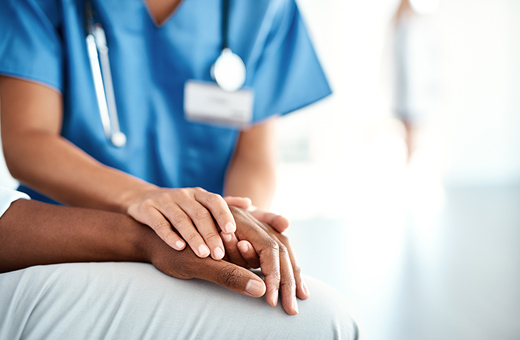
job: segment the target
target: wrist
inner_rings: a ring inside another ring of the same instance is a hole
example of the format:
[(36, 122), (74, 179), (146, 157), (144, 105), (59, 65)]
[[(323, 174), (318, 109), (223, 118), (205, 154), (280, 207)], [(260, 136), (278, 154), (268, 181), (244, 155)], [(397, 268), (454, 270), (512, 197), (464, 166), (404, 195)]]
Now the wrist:
[(119, 195), (118, 202), (117, 204), (119, 212), (127, 214), (130, 207), (134, 204), (140, 201), (150, 193), (157, 190), (158, 187), (150, 183), (143, 181), (139, 180), (140, 183), (126, 190)]
[(162, 242), (153, 231), (148, 227), (132, 219), (132, 220), (137, 226), (133, 241), (134, 248), (139, 261), (151, 263), (154, 256), (154, 252), (158, 246), (157, 242), (160, 241)]

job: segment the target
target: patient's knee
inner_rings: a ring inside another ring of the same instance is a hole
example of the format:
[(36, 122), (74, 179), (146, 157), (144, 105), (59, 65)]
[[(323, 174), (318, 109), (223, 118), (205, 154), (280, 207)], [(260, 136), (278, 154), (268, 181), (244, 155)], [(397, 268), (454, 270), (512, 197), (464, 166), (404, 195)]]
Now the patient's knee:
[[(299, 301), (299, 315), (295, 317), (297, 321), (299, 329), (297, 331), (301, 339), (358, 339), (358, 327), (352, 315), (352, 309), (345, 297), (327, 285), (317, 280), (306, 276), (305, 281), (309, 288), (311, 296), (308, 300), (303, 301)], [(293, 338), (298, 338), (298, 335)]]

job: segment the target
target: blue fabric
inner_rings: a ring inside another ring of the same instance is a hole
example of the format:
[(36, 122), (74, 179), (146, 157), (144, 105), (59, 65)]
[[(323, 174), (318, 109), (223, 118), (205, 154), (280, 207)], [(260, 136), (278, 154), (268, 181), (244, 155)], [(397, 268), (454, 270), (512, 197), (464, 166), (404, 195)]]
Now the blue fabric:
[[(213, 192), (222, 193), (225, 173), (236, 144), (239, 130), (191, 122), (185, 119), (183, 109), (184, 84), (188, 79), (211, 80), (210, 68), (220, 54), (221, 40), (221, 2), (213, 0), (184, 0), (173, 15), (159, 28), (152, 20), (143, 0), (92, 0), (98, 19), (102, 22), (107, 35), (113, 79), (121, 129), (129, 140), (124, 148), (115, 148), (105, 137), (99, 115), (86, 51), (84, 23), (84, 0), (3, 0), (0, 9), (0, 74), (28, 79), (45, 84), (60, 91), (64, 99), (64, 115), (62, 135), (99, 161), (163, 187), (188, 187), (199, 186)], [(229, 46), (245, 61), (247, 72), (246, 85), (255, 91), (254, 122), (259, 122), (275, 114), (285, 114), (316, 101), (331, 93), (294, 0), (232, 0), (229, 27)], [(35, 199), (45, 200), (41, 195), (22, 187)]]

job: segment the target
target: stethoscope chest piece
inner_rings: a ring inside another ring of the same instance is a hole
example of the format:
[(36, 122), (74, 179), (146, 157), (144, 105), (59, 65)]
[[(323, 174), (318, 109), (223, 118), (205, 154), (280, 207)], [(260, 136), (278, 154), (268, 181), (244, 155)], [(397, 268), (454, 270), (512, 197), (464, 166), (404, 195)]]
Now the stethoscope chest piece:
[(246, 68), (244, 63), (240, 57), (228, 48), (224, 48), (212, 68), (212, 75), (216, 82), (223, 90), (231, 92), (239, 90), (244, 84), (246, 76)]
[(127, 139), (125, 134), (120, 131), (114, 131), (110, 139), (112, 143), (115, 147), (122, 147), (126, 145)]

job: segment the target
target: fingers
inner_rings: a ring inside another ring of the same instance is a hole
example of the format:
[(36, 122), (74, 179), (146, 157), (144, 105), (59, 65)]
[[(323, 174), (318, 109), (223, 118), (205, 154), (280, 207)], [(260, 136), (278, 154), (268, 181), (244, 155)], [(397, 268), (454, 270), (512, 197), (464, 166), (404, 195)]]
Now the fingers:
[(218, 262), (222, 267), (218, 269), (218, 270), (214, 279), (210, 278), (209, 280), (229, 289), (254, 297), (260, 297), (264, 295), (265, 291), (265, 284), (261, 279), (251, 272), (243, 268), (230, 263), (223, 265), (227, 262)]
[(286, 312), (291, 315), (295, 315), (298, 314), (298, 307), (296, 299), (296, 283), (293, 272), (291, 261), (286, 247), (282, 244), (279, 245), (280, 253), (280, 270), (281, 274), (280, 287), (280, 293), (283, 307)]
[(301, 273), (301, 269), (298, 264), (298, 262), (290, 244), (289, 239), (284, 235), (276, 231), (272, 227), (268, 225), (263, 225), (271, 234), (275, 238), (283, 245), (286, 252), (289, 257), (290, 263), (296, 286), (296, 296), (303, 300), (307, 299), (311, 295), (302, 277)]
[(273, 307), (277, 305), (279, 295), (280, 279), (281, 274), (280, 271), (279, 245), (277, 241), (268, 235), (267, 232), (248, 216), (245, 211), (234, 207), (230, 207), (237, 224), (237, 237), (241, 240), (248, 240), (259, 257), (261, 270), (265, 277), (266, 293), (265, 292), (266, 301)]
[(231, 233), (235, 232), (236, 228), (235, 222), (233, 217), (226, 202), (221, 196), (216, 194), (210, 193), (203, 189), (199, 188), (194, 188), (195, 199), (210, 211), (213, 217), (216, 221), (221, 230), (227, 233)]
[(224, 243), (226, 249), (227, 261), (233, 263), (242, 267), (248, 267), (248, 263), (243, 257), (237, 246), (238, 241), (234, 233), (229, 234), (227, 233), (221, 233), (221, 237)]
[(241, 197), (227, 196), (223, 198), (229, 206), (233, 206), (237, 207), (248, 210), (252, 205), (252, 200), (246, 197)]
[(264, 282), (257, 275), (246, 269), (225, 261), (217, 261), (210, 258), (198, 258), (189, 247), (183, 251), (177, 252), (166, 246), (160, 240), (158, 244), (152, 240), (150, 247), (151, 261), (157, 269), (168, 275), (182, 279), (187, 279), (196, 278), (210, 281), (237, 292), (254, 297), (260, 297), (264, 295), (266, 288)]
[(279, 235), (278, 238), (285, 246), (287, 250), (290, 260), (292, 267), (292, 272), (293, 272), (296, 285), (296, 296), (304, 301), (306, 299), (311, 295), (302, 277), (301, 273), (301, 269), (298, 264), (296, 257), (289, 242), (288, 238), (282, 235)]
[(186, 244), (172, 229), (170, 224), (160, 212), (152, 206), (147, 207), (146, 204), (140, 207), (134, 206), (129, 209), (129, 213), (133, 218), (142, 223), (151, 227), (162, 240), (172, 248), (179, 251), (185, 248)]
[[(185, 213), (181, 219), (179, 211), (177, 217), (170, 217), (170, 220), (174, 220), (173, 224), (193, 250), (199, 257), (206, 257), (211, 253), (211, 257), (217, 260), (223, 259), (225, 253), (223, 244), (212, 216), (208, 210), (197, 202), (193, 201), (184, 201), (179, 204)], [(175, 208), (170, 209), (175, 211)]]
[(200, 260), (204, 262), (196, 266), (197, 273), (192, 277), (194, 277), (210, 281), (237, 292), (254, 297), (260, 297), (264, 295), (266, 288), (264, 283), (257, 275), (246, 269), (225, 261), (215, 261), (209, 258)]
[[(259, 221), (249, 212), (242, 212), (242, 215), (235, 211), (240, 209), (231, 209), (237, 223), (237, 235), (240, 240), (238, 247), (241, 252), (244, 259), (249, 262), (252, 261), (243, 241), (249, 241), (255, 252), (258, 254), (262, 271), (266, 277), (266, 300), (270, 305), (275, 306), (280, 295), (283, 308), (288, 314), (293, 315), (298, 314), (297, 296), (303, 299), (308, 298), (308, 291), (302, 279), (300, 269), (297, 264), (294, 254), (290, 246), (288, 238), (275, 230), (270, 226)], [(253, 228), (245, 222), (251, 223), (257, 228)]]
[(257, 254), (254, 249), (252, 245), (247, 241), (239, 241), (237, 245), (238, 250), (239, 250), (242, 257), (247, 263), (249, 267), (254, 268), (259, 268), (260, 266), (260, 261)]
[[(140, 197), (141, 201), (137, 201), (128, 208), (128, 213), (135, 219), (150, 226), (168, 245), (177, 250), (185, 248), (185, 243), (171, 228), (175, 228), (196, 255), (202, 258), (209, 256), (218, 260), (222, 259), (225, 254), (225, 249), (219, 234), (219, 229), (228, 233), (234, 232), (236, 228), (235, 223), (227, 204), (220, 195), (210, 193), (200, 188), (185, 188), (181, 189), (160, 189), (146, 193), (146, 197)], [(235, 201), (244, 203), (244, 199), (234, 198)]]
[(289, 220), (283, 216), (268, 212), (263, 211), (258, 209), (253, 209), (248, 212), (259, 221), (263, 223), (268, 224), (274, 228), (274, 229), (280, 233), (286, 230), (289, 226)]

